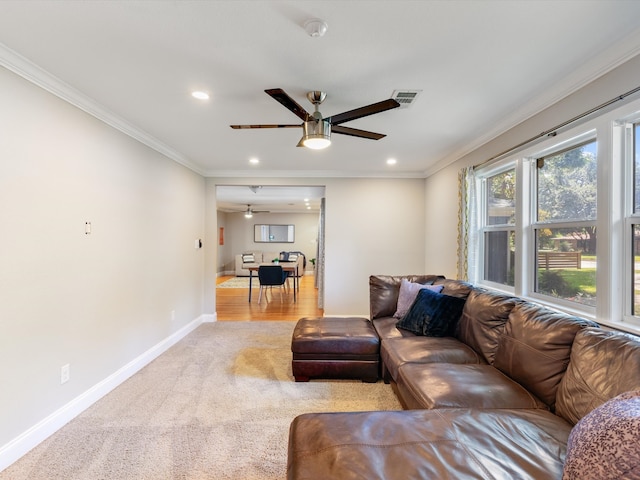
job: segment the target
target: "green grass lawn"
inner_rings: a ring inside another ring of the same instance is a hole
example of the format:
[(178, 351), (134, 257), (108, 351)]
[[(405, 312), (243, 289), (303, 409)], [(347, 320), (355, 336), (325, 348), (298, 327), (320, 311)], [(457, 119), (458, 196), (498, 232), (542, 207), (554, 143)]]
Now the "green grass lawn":
[(584, 269), (568, 269), (560, 270), (559, 273), (571, 288), (577, 291), (594, 297), (596, 293), (596, 275), (595, 277), (596, 270), (593, 268), (586, 268)]
[(574, 269), (560, 269), (540, 270), (538, 279), (540, 292), (550, 294), (562, 298), (572, 298), (580, 296), (594, 300), (596, 295), (596, 281), (595, 277), (596, 269), (592, 268)]
[[(589, 297), (596, 297), (596, 268), (583, 268), (581, 269), (551, 269), (550, 272), (553, 272), (560, 276), (568, 292), (561, 293), (563, 289), (558, 288), (558, 291), (548, 292), (555, 296), (566, 297), (574, 296), (572, 292)], [(636, 315), (640, 314), (640, 285), (635, 284), (634, 293), (635, 300), (634, 305), (634, 311)], [(634, 257), (634, 270), (636, 275), (640, 275), (640, 254)], [(582, 260), (589, 261), (596, 261), (596, 255), (582, 255)], [(543, 269), (539, 274), (543, 274)]]

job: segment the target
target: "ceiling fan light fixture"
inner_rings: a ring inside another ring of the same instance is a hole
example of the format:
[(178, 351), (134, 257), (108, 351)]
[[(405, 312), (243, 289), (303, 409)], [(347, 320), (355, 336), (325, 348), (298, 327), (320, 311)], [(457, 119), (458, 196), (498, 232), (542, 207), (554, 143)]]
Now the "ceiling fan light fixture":
[(244, 214), (245, 218), (249, 219), (253, 217), (253, 213), (251, 208), (249, 205), (248, 207)]
[(315, 121), (317, 120), (312, 120), (303, 123), (303, 136), (301, 141), (302, 145), (308, 148), (316, 150), (327, 148), (331, 143), (331, 124), (326, 120)]

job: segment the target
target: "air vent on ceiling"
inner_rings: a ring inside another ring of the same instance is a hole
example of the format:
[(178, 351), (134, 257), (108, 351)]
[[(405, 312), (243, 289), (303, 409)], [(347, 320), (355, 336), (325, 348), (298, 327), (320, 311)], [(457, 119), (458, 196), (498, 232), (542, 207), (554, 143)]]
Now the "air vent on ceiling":
[(395, 90), (392, 95), (392, 99), (396, 100), (400, 104), (400, 108), (407, 108), (413, 103), (414, 103), (417, 98), (422, 91), (423, 90)]

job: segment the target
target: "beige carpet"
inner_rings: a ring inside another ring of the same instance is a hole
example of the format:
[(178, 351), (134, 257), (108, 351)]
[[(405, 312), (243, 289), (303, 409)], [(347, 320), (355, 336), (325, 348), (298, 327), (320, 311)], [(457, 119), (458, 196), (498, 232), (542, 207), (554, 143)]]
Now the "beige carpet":
[(220, 322), (201, 326), (171, 349), (0, 474), (0, 480), (45, 479), (106, 479), (228, 479), (241, 480), (285, 478), (288, 429), (293, 417), (304, 412), (380, 410), (401, 408), (389, 385), (343, 380), (294, 383), (291, 371), (290, 339), (295, 322)]
[[(217, 285), (217, 288), (249, 288), (249, 277), (233, 277)], [(259, 288), (260, 284), (258, 278), (254, 277), (252, 281), (252, 288)]]

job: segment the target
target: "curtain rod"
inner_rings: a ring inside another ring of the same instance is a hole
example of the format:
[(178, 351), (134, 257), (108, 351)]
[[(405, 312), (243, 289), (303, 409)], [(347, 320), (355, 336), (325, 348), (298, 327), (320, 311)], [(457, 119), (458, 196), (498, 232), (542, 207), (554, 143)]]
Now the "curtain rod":
[(638, 92), (640, 92), (640, 85), (631, 90), (615, 97), (593, 108), (559, 124), (550, 129), (544, 131), (537, 135), (514, 146), (494, 156), (473, 167), (476, 168), (482, 166), (520, 148), (545, 136), (553, 137), (557, 134), (556, 130), (562, 128), (601, 110)]

